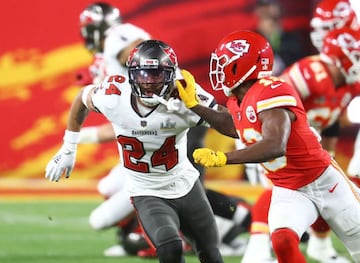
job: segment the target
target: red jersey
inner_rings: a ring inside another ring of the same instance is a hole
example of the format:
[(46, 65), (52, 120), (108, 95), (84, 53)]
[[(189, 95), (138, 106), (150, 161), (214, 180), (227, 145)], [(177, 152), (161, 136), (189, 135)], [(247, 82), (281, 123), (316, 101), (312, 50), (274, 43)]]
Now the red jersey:
[(330, 126), (339, 119), (340, 114), (344, 111), (354, 97), (360, 94), (360, 84), (346, 85), (338, 87), (335, 86), (327, 68), (325, 64), (321, 61), (319, 56), (310, 56), (300, 60), (289, 67), (280, 76), (288, 83), (295, 87), (302, 100), (310, 125), (320, 131)]
[(235, 126), (241, 139), (246, 145), (250, 145), (262, 139), (261, 128), (262, 124), (259, 119), (258, 114), (263, 111), (275, 108), (285, 108), (293, 112), (296, 116), (296, 120), (291, 123), (291, 132), (287, 144), (286, 155), (267, 162), (261, 163), (265, 170), (268, 178), (277, 186), (293, 189), (297, 189), (308, 184), (318, 178), (326, 168), (330, 165), (331, 159), (330, 155), (324, 150), (309, 126), (304, 108), (300, 98), (294, 88), (277, 78), (264, 78), (256, 82), (247, 92), (239, 106), (235, 97), (228, 100), (227, 106), (233, 118)]

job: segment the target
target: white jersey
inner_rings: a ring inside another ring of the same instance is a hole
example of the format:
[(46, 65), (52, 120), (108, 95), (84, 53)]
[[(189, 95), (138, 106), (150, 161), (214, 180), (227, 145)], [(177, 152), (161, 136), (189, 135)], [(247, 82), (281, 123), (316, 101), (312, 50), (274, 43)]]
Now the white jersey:
[[(131, 89), (127, 77), (118, 75), (106, 77), (102, 83), (95, 89), (92, 99), (93, 105), (112, 123), (117, 139), (122, 168), (122, 172), (118, 176), (127, 175), (128, 187), (131, 196), (141, 196), (148, 195), (171, 199), (184, 196), (191, 190), (195, 182), (199, 178), (199, 173), (190, 162), (187, 157), (187, 133), (189, 128), (198, 125), (209, 126), (199, 116), (188, 109), (181, 102), (179, 111), (169, 112), (166, 106), (160, 104), (144, 116), (138, 113), (136, 99), (131, 93)], [(203, 105), (214, 107), (215, 105), (213, 96), (197, 86), (197, 92)]]
[(150, 39), (150, 35), (142, 29), (132, 24), (128, 23), (124, 23), (122, 24), (117, 24), (109, 28), (106, 32), (106, 37), (104, 43), (104, 56), (106, 71), (108, 75), (118, 74), (122, 74), (126, 75), (128, 71), (126, 67), (120, 64), (118, 60), (118, 56), (121, 51), (130, 45), (130, 44), (139, 39), (148, 40)]

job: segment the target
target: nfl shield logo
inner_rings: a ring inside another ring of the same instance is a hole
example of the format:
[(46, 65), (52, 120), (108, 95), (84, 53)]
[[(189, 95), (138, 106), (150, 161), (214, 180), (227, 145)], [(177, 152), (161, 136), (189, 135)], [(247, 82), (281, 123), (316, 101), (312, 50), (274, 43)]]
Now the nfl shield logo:
[(142, 121), (141, 121), (140, 125), (141, 123), (141, 127), (146, 127), (147, 126), (147, 122), (144, 120)]

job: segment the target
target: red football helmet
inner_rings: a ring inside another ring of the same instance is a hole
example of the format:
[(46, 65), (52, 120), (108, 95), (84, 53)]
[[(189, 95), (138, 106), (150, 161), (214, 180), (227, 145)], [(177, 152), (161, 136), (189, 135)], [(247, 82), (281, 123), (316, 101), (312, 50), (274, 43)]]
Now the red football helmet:
[(221, 40), (216, 49), (211, 55), (210, 68), (210, 73), (209, 73), (211, 84), (214, 90), (223, 90), (226, 96), (231, 96), (231, 91), (245, 81), (253, 79), (257, 79), (272, 75), (273, 59), (273, 52), (271, 46), (265, 38), (259, 34), (251, 31), (237, 31), (228, 35)]
[(357, 20), (356, 15), (350, 4), (349, 0), (321, 0), (316, 7), (314, 12), (313, 17), (310, 22), (312, 28), (312, 32), (310, 34), (311, 40), (314, 46), (320, 51), (322, 46), (324, 37), (330, 30), (337, 29), (345, 27), (349, 27), (355, 29), (359, 29), (360, 26)]
[(343, 28), (341, 29), (337, 29), (330, 32), (328, 34), (324, 39), (323, 47), (320, 53), (320, 57), (324, 62), (333, 64), (337, 66), (341, 71), (345, 77), (347, 83), (352, 84), (356, 82), (360, 82), (360, 31), (347, 28)]

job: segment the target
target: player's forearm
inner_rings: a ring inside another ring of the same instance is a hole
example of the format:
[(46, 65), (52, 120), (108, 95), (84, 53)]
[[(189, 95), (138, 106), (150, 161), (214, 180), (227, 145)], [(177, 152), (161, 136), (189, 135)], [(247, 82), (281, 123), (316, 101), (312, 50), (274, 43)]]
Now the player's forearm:
[(227, 136), (235, 138), (238, 138), (238, 135), (234, 126), (233, 122), (232, 117), (227, 111), (219, 110), (214, 110), (199, 104), (194, 107), (190, 109), (198, 114), (201, 117), (215, 129), (219, 132)]
[(85, 106), (82, 101), (81, 96), (82, 98), (82, 92), (80, 92), (74, 100), (70, 109), (67, 126), (67, 130), (72, 131), (78, 132), (87, 116), (89, 111)]
[(279, 143), (274, 140), (262, 140), (252, 145), (240, 150), (236, 150), (231, 152), (226, 153), (227, 160), (227, 164), (251, 163), (257, 163), (270, 161), (274, 159), (285, 155), (286, 149)]

